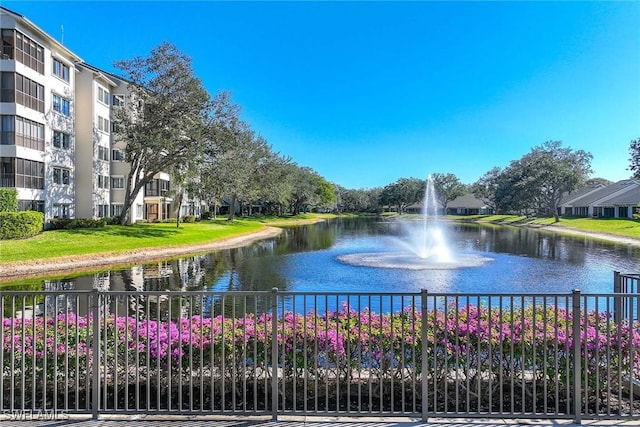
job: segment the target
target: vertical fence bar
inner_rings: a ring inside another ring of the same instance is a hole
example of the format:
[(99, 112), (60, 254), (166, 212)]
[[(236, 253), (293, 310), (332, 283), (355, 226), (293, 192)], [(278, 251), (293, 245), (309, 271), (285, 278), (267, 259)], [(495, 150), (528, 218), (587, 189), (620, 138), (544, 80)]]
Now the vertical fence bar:
[[(622, 298), (614, 298), (614, 320), (615, 324), (620, 325), (622, 318), (622, 309), (623, 311), (622, 302)], [(619, 271), (614, 271), (614, 281), (613, 279), (614, 286), (613, 293), (619, 294), (623, 292), (622, 287), (622, 279)]]
[(271, 352), (272, 350), (272, 381), (271, 385), (272, 401), (272, 420), (277, 422), (278, 410), (278, 360), (279, 362), (278, 350), (278, 288), (274, 287), (272, 290), (272, 305), (271, 309), (272, 315), (272, 329), (271, 333), (272, 345)]
[(421, 389), (422, 421), (427, 422), (428, 404), (427, 399), (428, 393), (427, 372), (428, 368), (427, 351), (428, 353), (427, 344), (427, 304), (428, 290), (422, 288), (421, 293), (421, 330), (420, 334), (421, 342)]
[(92, 324), (92, 339), (91, 343), (92, 349), (91, 353), (92, 367), (91, 395), (92, 399), (92, 419), (97, 420), (99, 415), (100, 389), (100, 379), (99, 375), (101, 362), (100, 357), (100, 319), (101, 315), (100, 310), (100, 292), (94, 288), (94, 292), (87, 298), (91, 298), (92, 304), (90, 305), (91, 309), (93, 323)]
[(581, 328), (580, 324), (581, 316), (581, 311), (580, 290), (573, 290), (572, 295), (572, 304), (573, 326), (572, 330), (573, 336), (573, 371), (574, 379), (573, 377), (574, 419), (575, 424), (581, 424), (581, 417), (582, 413), (581, 408), (582, 397), (581, 374), (582, 370), (581, 363), (581, 351), (582, 347), (581, 342)]

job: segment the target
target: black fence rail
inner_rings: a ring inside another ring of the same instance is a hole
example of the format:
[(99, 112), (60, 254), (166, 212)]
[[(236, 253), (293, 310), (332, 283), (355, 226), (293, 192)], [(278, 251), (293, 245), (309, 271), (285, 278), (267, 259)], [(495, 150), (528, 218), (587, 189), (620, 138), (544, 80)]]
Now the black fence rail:
[(449, 417), (520, 418), (615, 419), (640, 419), (640, 323), (621, 309), (637, 307), (640, 296), (637, 292), (602, 294), (523, 294), (371, 293), (309, 293), (281, 292), (276, 289), (270, 292), (202, 292), (0, 291), (0, 344), (0, 414), (27, 411), (48, 413), (125, 414), (129, 413), (223, 415), (303, 415)]

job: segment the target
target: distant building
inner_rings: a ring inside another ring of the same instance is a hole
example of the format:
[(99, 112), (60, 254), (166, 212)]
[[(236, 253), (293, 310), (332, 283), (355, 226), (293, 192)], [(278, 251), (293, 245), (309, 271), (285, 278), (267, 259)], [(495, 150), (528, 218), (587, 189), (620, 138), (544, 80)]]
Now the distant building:
[(560, 215), (565, 216), (583, 217), (606, 218), (633, 218), (633, 214), (640, 214), (640, 180), (627, 179), (605, 186), (598, 184), (584, 187), (568, 194), (564, 196), (560, 203), (558, 210)]

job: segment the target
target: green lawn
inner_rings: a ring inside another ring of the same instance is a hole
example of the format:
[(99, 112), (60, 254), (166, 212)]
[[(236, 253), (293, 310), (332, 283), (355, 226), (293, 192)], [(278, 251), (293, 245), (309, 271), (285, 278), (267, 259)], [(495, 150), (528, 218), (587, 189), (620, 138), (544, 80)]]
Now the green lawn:
[(134, 249), (177, 246), (199, 244), (258, 231), (268, 225), (286, 226), (307, 224), (336, 217), (332, 214), (301, 214), (296, 216), (282, 217), (253, 217), (227, 221), (225, 216), (213, 221), (205, 221), (194, 223), (181, 223), (180, 228), (176, 228), (175, 222), (169, 223), (142, 223), (126, 226), (108, 226), (102, 229), (57, 230), (44, 232), (32, 238), (0, 241), (0, 263), (15, 261), (35, 260), (77, 255), (104, 253), (119, 253)]
[(554, 218), (528, 218), (524, 216), (502, 215), (475, 215), (473, 216), (448, 216), (448, 218), (458, 220), (469, 220), (480, 222), (521, 225), (536, 225), (575, 229), (581, 231), (603, 233), (635, 238), (640, 238), (640, 221), (631, 219), (599, 218), (561, 218), (559, 223), (554, 223)]
[(217, 220), (183, 224), (177, 229), (175, 223), (138, 224), (127, 226), (108, 226), (102, 229), (57, 230), (44, 232), (32, 238), (17, 240), (7, 240), (0, 242), (0, 263), (5, 262), (44, 259), (74, 255), (113, 252), (124, 252), (128, 250), (143, 248), (176, 246), (205, 243), (210, 241), (257, 231), (265, 226), (258, 221), (235, 221)]

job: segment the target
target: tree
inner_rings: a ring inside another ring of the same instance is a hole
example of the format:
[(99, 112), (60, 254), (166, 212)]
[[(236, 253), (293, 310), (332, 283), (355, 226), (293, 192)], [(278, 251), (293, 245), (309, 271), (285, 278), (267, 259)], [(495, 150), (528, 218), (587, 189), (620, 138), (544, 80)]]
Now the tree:
[(425, 186), (425, 181), (415, 178), (401, 178), (395, 182), (384, 187), (381, 192), (379, 197), (379, 201), (382, 206), (396, 206), (398, 214), (402, 214), (410, 204), (419, 202), (423, 197)]
[(312, 169), (307, 167), (297, 167), (293, 177), (293, 188), (289, 202), (289, 211), (294, 215), (307, 211), (310, 206), (332, 203), (335, 199), (335, 195), (333, 192), (333, 186), (325, 180)]
[(126, 142), (125, 159), (130, 166), (125, 187), (125, 199), (123, 209), (119, 219), (121, 224), (125, 224), (132, 204), (139, 193), (158, 173), (178, 170), (189, 161), (199, 157), (207, 136), (205, 131), (207, 122), (210, 118), (210, 97), (199, 79), (195, 77), (190, 60), (173, 45), (165, 42), (152, 50), (148, 56), (115, 62), (115, 66), (121, 71), (128, 82), (128, 94), (125, 105), (114, 109), (115, 138)]
[(640, 138), (631, 141), (629, 149), (630, 153), (630, 169), (633, 173), (632, 177), (636, 179), (640, 179)]
[(582, 186), (591, 172), (590, 166), (592, 155), (582, 150), (573, 150), (568, 147), (563, 147), (561, 141), (548, 141), (543, 144), (534, 148), (516, 163), (518, 171), (515, 175), (520, 175), (514, 186), (513, 190), (522, 194), (535, 201), (538, 209), (546, 210), (547, 214), (552, 214), (557, 222), (559, 221), (558, 207), (563, 195)]
[(471, 185), (470, 192), (476, 197), (481, 200), (496, 213), (498, 212), (500, 205), (497, 191), (499, 186), (502, 169), (498, 167), (494, 167), (477, 180), (475, 183)]
[(448, 203), (457, 198), (466, 194), (467, 190), (466, 186), (460, 182), (458, 178), (453, 174), (449, 173), (447, 174), (435, 173), (431, 175), (433, 181), (434, 187), (438, 201), (446, 213)]

